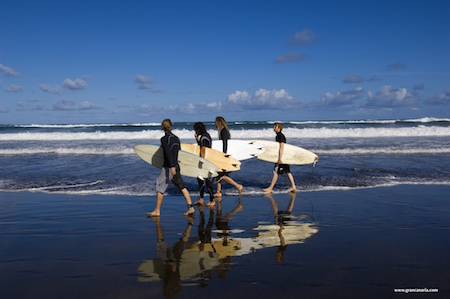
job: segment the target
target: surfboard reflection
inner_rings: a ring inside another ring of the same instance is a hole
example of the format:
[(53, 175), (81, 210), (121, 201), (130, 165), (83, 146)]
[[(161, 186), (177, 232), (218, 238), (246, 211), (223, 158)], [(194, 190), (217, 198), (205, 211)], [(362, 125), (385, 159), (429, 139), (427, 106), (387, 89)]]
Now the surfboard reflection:
[[(264, 248), (278, 247), (275, 257), (277, 262), (283, 262), (287, 245), (294, 244), (300, 244), (318, 232), (318, 229), (311, 220), (311, 216), (305, 214), (298, 216), (292, 215), (296, 194), (292, 193), (286, 210), (280, 210), (272, 194), (267, 195), (272, 205), (274, 220), (259, 224), (251, 230), (256, 234), (252, 237), (234, 237), (243, 231), (229, 229), (229, 223), (234, 215), (242, 211), (242, 202), (239, 198), (237, 206), (230, 212), (223, 214), (220, 203), (217, 204), (217, 211), (206, 209), (206, 213), (201, 208), (199, 222), (197, 229), (198, 237), (190, 238), (194, 219), (190, 218), (182, 238), (170, 248), (168, 244), (164, 242), (164, 238), (159, 218), (155, 220), (158, 241), (157, 246), (158, 258), (146, 260), (139, 266), (138, 271), (141, 276), (137, 279), (142, 282), (149, 282), (164, 281), (164, 294), (171, 296), (177, 293), (181, 287), (191, 285), (206, 286), (212, 278), (213, 270), (219, 278), (225, 278), (232, 266), (233, 262), (232, 258), (253, 253)], [(212, 239), (212, 233), (218, 237)], [(212, 230), (215, 224), (216, 229)]]

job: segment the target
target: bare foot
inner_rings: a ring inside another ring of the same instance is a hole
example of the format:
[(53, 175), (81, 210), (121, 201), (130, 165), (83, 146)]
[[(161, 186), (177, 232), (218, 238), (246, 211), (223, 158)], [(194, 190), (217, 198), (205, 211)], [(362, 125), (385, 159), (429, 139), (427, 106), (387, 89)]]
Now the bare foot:
[(210, 208), (214, 208), (215, 206), (215, 201), (211, 201), (207, 203), (204, 205)]
[(203, 205), (204, 203), (204, 199), (203, 198), (199, 198), (198, 200), (194, 202), (194, 205)]
[(296, 188), (290, 188), (289, 190), (288, 188), (288, 193), (295, 193), (296, 192)]
[(241, 195), (243, 190), (243, 185), (239, 185), (237, 189), (238, 189), (238, 195)]
[(222, 193), (221, 192), (217, 192), (214, 194), (214, 198), (216, 198), (220, 200), (221, 200), (222, 196)]
[(241, 200), (239, 199), (238, 205), (235, 210), (237, 212), (239, 212), (243, 210), (243, 205)]
[(195, 213), (195, 209), (192, 207), (190, 207), (187, 212), (184, 213), (184, 216), (189, 216), (194, 214)]
[(265, 188), (262, 190), (266, 193), (272, 193), (272, 189), (270, 188)]
[(152, 212), (148, 212), (147, 215), (149, 217), (158, 217), (160, 216), (160, 212), (154, 211)]

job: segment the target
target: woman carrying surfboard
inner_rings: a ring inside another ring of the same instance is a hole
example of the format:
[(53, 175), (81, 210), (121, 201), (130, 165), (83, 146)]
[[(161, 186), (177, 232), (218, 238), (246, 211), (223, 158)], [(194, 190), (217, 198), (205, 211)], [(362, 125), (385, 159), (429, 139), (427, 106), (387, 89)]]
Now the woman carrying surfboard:
[(282, 159), (284, 150), (284, 146), (286, 143), (286, 138), (282, 132), (283, 127), (280, 122), (275, 122), (273, 129), (276, 134), (276, 140), (279, 144), (278, 159), (274, 167), (273, 173), (273, 177), (270, 186), (262, 190), (267, 193), (271, 193), (275, 184), (277, 183), (278, 175), (285, 174), (287, 175), (291, 184), (291, 188), (287, 191), (292, 192), (296, 192), (296, 186), (288, 164), (283, 164)]
[[(215, 125), (218, 130), (219, 140), (222, 140), (222, 151), (227, 154), (228, 146), (228, 141), (231, 137), (231, 136), (226, 120), (221, 116), (217, 116), (215, 120)], [(238, 190), (238, 195), (242, 195), (243, 185), (236, 183), (229, 175), (230, 172), (219, 172), (219, 176), (217, 178), (217, 190), (214, 196), (221, 200), (222, 196), (221, 191), (221, 181), (223, 180), (234, 186)]]
[[(209, 134), (207, 133), (205, 125), (201, 122), (194, 123), (195, 137), (197, 142), (200, 147), (200, 156), (205, 159), (205, 154), (206, 148), (211, 148), (212, 144), (212, 140)], [(199, 186), (200, 198), (194, 203), (196, 204), (203, 205), (204, 201), (204, 189), (206, 188), (210, 196), (210, 201), (205, 205), (209, 207), (215, 207), (215, 203), (214, 199), (212, 182), (207, 178), (197, 178)]]

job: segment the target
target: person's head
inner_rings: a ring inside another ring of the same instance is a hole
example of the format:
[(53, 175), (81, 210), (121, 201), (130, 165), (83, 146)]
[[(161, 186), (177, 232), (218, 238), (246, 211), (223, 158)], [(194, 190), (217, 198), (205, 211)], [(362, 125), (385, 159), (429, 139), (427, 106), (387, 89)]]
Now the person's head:
[(274, 131), (277, 132), (277, 133), (282, 131), (283, 127), (282, 123), (279, 122), (275, 122), (274, 125)]
[(194, 127), (195, 133), (198, 134), (202, 134), (206, 132), (206, 128), (204, 124), (201, 122), (196, 122), (193, 127)]
[(168, 118), (166, 119), (164, 119), (161, 124), (162, 129), (166, 132), (170, 132), (172, 129), (172, 123), (170, 119)]
[(219, 135), (219, 139), (221, 139), (220, 136), (221, 138), (220, 132), (225, 128), (229, 133), (229, 129), (226, 120), (221, 116), (217, 116), (215, 120), (215, 126), (217, 127)]

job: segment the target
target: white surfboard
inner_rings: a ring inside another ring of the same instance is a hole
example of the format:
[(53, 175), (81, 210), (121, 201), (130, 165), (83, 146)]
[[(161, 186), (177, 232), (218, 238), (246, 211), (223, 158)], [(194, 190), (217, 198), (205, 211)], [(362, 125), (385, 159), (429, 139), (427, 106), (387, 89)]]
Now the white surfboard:
[[(283, 164), (299, 165), (310, 164), (315, 164), (318, 160), (318, 156), (314, 153), (310, 151), (300, 147), (294, 145), (288, 144), (284, 144), (284, 150), (282, 160)], [(255, 140), (254, 143), (260, 145), (264, 147), (264, 152), (258, 155), (257, 157), (259, 160), (276, 163), (278, 160), (279, 147), (279, 143), (274, 141), (260, 140)]]
[[(264, 152), (264, 148), (262, 145), (253, 143), (253, 142), (246, 140), (229, 139), (228, 142), (227, 154), (229, 154), (236, 159), (240, 161), (248, 159), (253, 158)], [(222, 140), (214, 140), (212, 143), (212, 148), (219, 151), (223, 151), (223, 144)]]
[[(191, 177), (195, 177), (212, 178), (218, 175), (217, 171), (218, 167), (211, 162), (196, 155), (183, 151), (179, 151), (178, 158), (178, 162), (180, 166), (180, 171), (181, 175)], [(158, 168), (162, 168), (164, 163), (163, 149), (157, 145), (147, 145), (144, 144), (133, 147), (138, 156), (146, 162)]]

